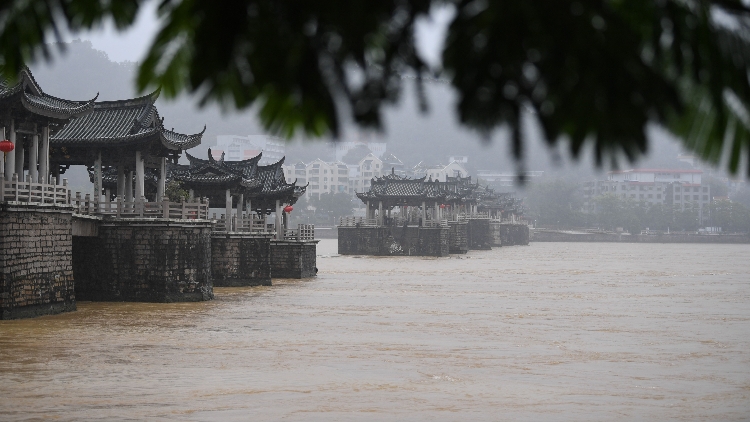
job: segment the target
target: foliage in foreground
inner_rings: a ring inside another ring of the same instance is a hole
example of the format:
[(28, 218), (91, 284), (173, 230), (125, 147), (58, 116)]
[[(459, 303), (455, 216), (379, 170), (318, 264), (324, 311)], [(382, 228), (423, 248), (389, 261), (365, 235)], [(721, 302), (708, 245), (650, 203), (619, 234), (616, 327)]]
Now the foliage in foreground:
[[(398, 100), (406, 75), (416, 75), (418, 88), (422, 77), (434, 75), (448, 79), (458, 95), (457, 112), (462, 124), (485, 133), (504, 125), (511, 127), (513, 152), (519, 160), (523, 155), (522, 117), (528, 109), (539, 121), (550, 144), (566, 139), (575, 156), (592, 140), (597, 163), (622, 153), (633, 160), (647, 150), (645, 127), (650, 121), (667, 125), (681, 136), (686, 147), (717, 164), (724, 150), (729, 151), (728, 168), (737, 171), (743, 153), (750, 157), (750, 65), (750, 7), (740, 0), (493, 0), (320, 0), (315, 2), (291, 0), (162, 0), (159, 5), (162, 26), (140, 68), (137, 83), (141, 91), (161, 87), (163, 94), (171, 98), (185, 91), (200, 95), (203, 102), (215, 101), (240, 110), (255, 104), (266, 129), (289, 136), (300, 130), (311, 135), (338, 134), (342, 116), (350, 116), (361, 126), (380, 127), (383, 107)], [(0, 3), (0, 65), (5, 76), (11, 79), (24, 64), (47, 52), (49, 36), (66, 27), (74, 31), (90, 29), (111, 18), (120, 30), (133, 24), (142, 0), (11, 0)], [(413, 27), (435, 7), (450, 7), (456, 12), (449, 26), (440, 69), (430, 69), (416, 52)]]

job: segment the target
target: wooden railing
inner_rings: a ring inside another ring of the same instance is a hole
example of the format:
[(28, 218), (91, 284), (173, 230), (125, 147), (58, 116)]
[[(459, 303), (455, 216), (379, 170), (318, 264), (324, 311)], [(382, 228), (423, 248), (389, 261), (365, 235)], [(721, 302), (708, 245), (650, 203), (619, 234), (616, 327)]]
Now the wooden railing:
[(192, 201), (173, 202), (166, 200), (155, 202), (140, 201), (136, 200), (130, 201), (117, 198), (113, 201), (108, 200), (98, 201), (92, 200), (89, 193), (82, 197), (80, 192), (76, 192), (75, 197), (71, 198), (70, 203), (74, 208), (74, 212), (81, 215), (104, 216), (119, 218), (152, 218), (175, 219), (208, 219), (208, 199), (203, 199)]
[(308, 224), (298, 224), (298, 229), (286, 229), (284, 232), (284, 240), (294, 240), (298, 241), (309, 240), (314, 240), (314, 225)]
[[(385, 217), (382, 226), (393, 226), (400, 227), (405, 225), (416, 225), (424, 227), (448, 227), (448, 220), (444, 218), (442, 219), (428, 219), (422, 222), (420, 217), (407, 219), (397, 216), (389, 219)], [(377, 218), (373, 219), (369, 219), (362, 217), (341, 217), (340, 219), (339, 226), (346, 227), (376, 227), (381, 226)]]
[(62, 184), (35, 183), (28, 181), (19, 181), (16, 173), (10, 181), (6, 179), (0, 174), (0, 201), (10, 201), (23, 203), (46, 204), (69, 205), (70, 193), (67, 179), (63, 179)]
[[(266, 234), (275, 233), (275, 229), (273, 224), (266, 224), (265, 219), (263, 218), (259, 218), (255, 215), (243, 214), (239, 220), (236, 215), (232, 215), (229, 232), (237, 232), (261, 234)], [(212, 224), (212, 230), (215, 232), (227, 232), (227, 223), (225, 214), (221, 214), (219, 217), (214, 213), (211, 218)]]
[[(274, 224), (266, 224), (264, 219), (257, 218), (255, 215), (251, 216), (245, 214), (238, 220), (236, 215), (231, 215), (231, 225), (228, 232), (264, 235), (276, 235), (276, 229)], [(314, 225), (308, 224), (299, 224), (296, 229), (284, 229), (283, 236), (283, 240), (314, 240)], [(227, 233), (227, 226), (226, 215), (223, 214), (218, 217), (214, 213), (211, 219), (212, 223), (212, 231), (215, 233)]]
[(363, 217), (355, 217), (349, 216), (347, 217), (341, 217), (340, 220), (339, 225), (345, 227), (376, 227), (378, 224), (377, 219), (370, 219)]

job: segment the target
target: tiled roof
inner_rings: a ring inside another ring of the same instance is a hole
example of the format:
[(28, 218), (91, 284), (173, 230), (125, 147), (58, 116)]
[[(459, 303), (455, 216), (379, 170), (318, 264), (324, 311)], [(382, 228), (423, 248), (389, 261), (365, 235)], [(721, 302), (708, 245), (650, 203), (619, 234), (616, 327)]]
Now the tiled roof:
[(125, 145), (142, 140), (159, 140), (164, 147), (174, 150), (183, 150), (191, 148), (200, 144), (205, 128), (199, 133), (190, 135), (181, 134), (165, 128), (154, 103), (158, 97), (159, 90), (151, 94), (134, 99), (96, 102), (91, 113), (75, 119), (65, 126), (51, 137), (51, 144), (62, 146), (76, 145), (107, 146)]
[(283, 157), (279, 162), (265, 166), (259, 166), (260, 155), (247, 160), (239, 161), (224, 161), (223, 156), (218, 160), (214, 159), (209, 148), (208, 160), (198, 158), (186, 153), (190, 165), (173, 165), (169, 167), (169, 178), (188, 184), (200, 184), (207, 188), (213, 185), (229, 186), (230, 189), (246, 193), (254, 197), (272, 196), (277, 197), (283, 196), (298, 197), (305, 193), (306, 186), (298, 186), (294, 183), (287, 183), (283, 174)]
[(6, 80), (0, 81), (0, 100), (13, 100), (14, 98), (22, 104), (25, 109), (32, 113), (52, 118), (65, 120), (84, 115), (93, 109), (95, 101), (98, 96), (91, 100), (85, 101), (75, 101), (63, 99), (49, 95), (44, 92), (36, 81), (28, 68), (24, 68), (18, 75), (18, 81), (12, 84)]
[(462, 180), (446, 182), (427, 180), (425, 178), (411, 179), (397, 175), (392, 173), (371, 180), (370, 191), (356, 194), (363, 202), (372, 201), (383, 201), (391, 203), (418, 203), (423, 201), (428, 202), (456, 202), (471, 199), (471, 194), (476, 186)]

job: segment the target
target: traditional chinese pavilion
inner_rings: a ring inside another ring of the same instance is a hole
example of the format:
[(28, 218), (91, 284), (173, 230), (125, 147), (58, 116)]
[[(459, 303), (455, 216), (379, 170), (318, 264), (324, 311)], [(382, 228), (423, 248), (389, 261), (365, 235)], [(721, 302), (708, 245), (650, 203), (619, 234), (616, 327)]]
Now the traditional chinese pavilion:
[[(384, 176), (372, 179), (370, 191), (356, 194), (367, 206), (367, 219), (373, 218), (377, 215), (378, 224), (383, 225), (385, 218), (390, 218), (390, 211), (396, 207), (400, 208), (401, 214), (404, 218), (411, 215), (416, 208), (420, 208), (422, 222), (439, 219), (445, 214), (445, 207), (459, 208), (459, 207), (472, 206), (476, 201), (473, 193), (477, 186), (471, 183), (470, 177), (464, 178), (450, 178), (445, 182), (423, 178), (413, 179), (397, 175), (393, 172)], [(387, 217), (384, 213), (385, 209)]]
[(17, 175), (19, 180), (24, 180), (24, 171), (28, 170), (29, 179), (33, 182), (48, 182), (50, 172), (55, 173), (54, 164), (50, 162), (49, 157), (52, 136), (72, 120), (83, 118), (91, 114), (95, 106), (95, 98), (87, 101), (74, 101), (58, 98), (45, 93), (36, 81), (28, 68), (24, 68), (19, 74), (16, 82), (0, 81), (0, 138), (9, 140), (15, 147), (0, 164), (6, 181), (12, 179), (13, 175)]
[(214, 159), (209, 148), (207, 161), (187, 154), (190, 165), (169, 165), (168, 178), (178, 182), (193, 195), (209, 198), (211, 204), (225, 204), (227, 211), (226, 216), (231, 215), (232, 208), (237, 207), (237, 215), (241, 216), (243, 211), (255, 212), (261, 219), (275, 211), (277, 219), (276, 227), (281, 227), (282, 210), (285, 206), (295, 204), (300, 197), (304, 195), (307, 187), (286, 182), (282, 167), (284, 158), (273, 164), (262, 166), (258, 165), (262, 155), (260, 154), (250, 159), (239, 161), (225, 161), (223, 153), (220, 159)]
[(96, 102), (91, 112), (71, 121), (52, 136), (50, 142), (50, 162), (62, 171), (71, 165), (86, 165), (92, 170), (97, 199), (103, 192), (103, 174), (116, 175), (115, 193), (117, 197), (132, 201), (145, 199), (147, 194), (146, 179), (155, 180), (155, 200), (162, 200), (165, 188), (167, 162), (176, 163), (182, 151), (199, 145), (206, 127), (199, 133), (188, 135), (166, 129), (155, 105), (159, 91), (150, 94), (134, 99)]

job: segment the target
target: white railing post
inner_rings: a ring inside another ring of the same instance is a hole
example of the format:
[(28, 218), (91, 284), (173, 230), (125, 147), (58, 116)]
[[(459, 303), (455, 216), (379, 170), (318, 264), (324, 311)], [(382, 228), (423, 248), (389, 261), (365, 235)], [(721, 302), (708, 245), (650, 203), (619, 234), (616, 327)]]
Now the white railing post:
[(15, 193), (14, 197), (14, 201), (18, 202), (19, 200), (18, 174), (13, 172), (11, 185), (14, 189)]
[(171, 218), (170, 217), (170, 204), (169, 199), (165, 196), (161, 203), (162, 209), (162, 218), (167, 219)]
[(0, 174), (0, 202), (6, 201), (5, 200), (5, 179), (4, 174)]
[[(71, 194), (69, 186), (69, 183), (67, 178), (64, 178), (63, 181), (64, 192), (63, 190), (64, 197), (62, 202), (67, 205), (70, 205), (71, 201)], [(55, 193), (55, 199), (53, 199), (53, 202), (56, 202), (57, 198), (56, 197), (56, 191)]]

